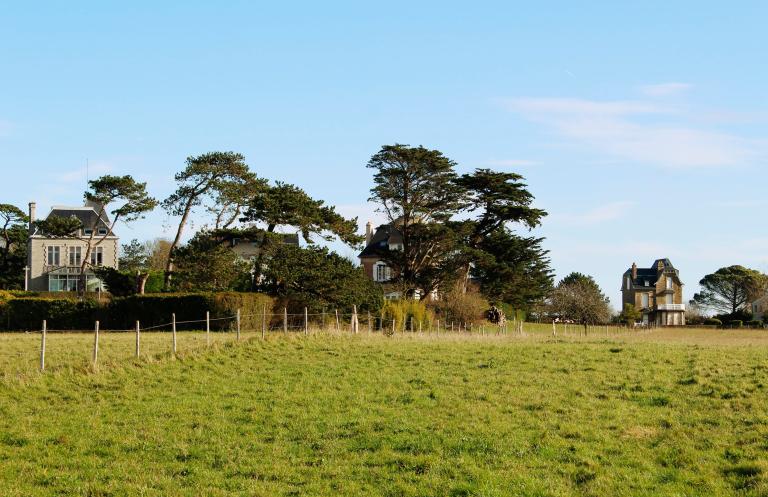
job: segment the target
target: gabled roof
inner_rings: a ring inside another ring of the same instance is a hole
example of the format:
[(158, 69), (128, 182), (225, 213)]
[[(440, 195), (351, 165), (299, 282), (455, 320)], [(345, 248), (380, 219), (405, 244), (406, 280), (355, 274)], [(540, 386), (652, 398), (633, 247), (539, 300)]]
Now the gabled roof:
[[(665, 273), (673, 273), (682, 286), (682, 282), (679, 277), (679, 270), (676, 269), (668, 258), (656, 259), (650, 268), (637, 268), (637, 277), (632, 282), (633, 286), (645, 286), (643, 282), (648, 281), (649, 285), (653, 286), (657, 283), (660, 276)], [(624, 276), (629, 276), (633, 273), (631, 267), (625, 271)], [(663, 270), (659, 272), (659, 262), (663, 263)]]
[(401, 231), (391, 224), (386, 224), (378, 227), (376, 231), (372, 237), (370, 242), (358, 256), (358, 258), (383, 256), (388, 253), (390, 244), (402, 244), (403, 240)]
[[(91, 206), (80, 207), (62, 206), (53, 206), (45, 219), (55, 216), (66, 218), (75, 217), (80, 221), (84, 229), (90, 229), (94, 227), (97, 230), (110, 228), (110, 223), (108, 214), (105, 211), (100, 218), (97, 211)], [(109, 234), (114, 236), (114, 232)], [(34, 234), (38, 234), (36, 230)]]

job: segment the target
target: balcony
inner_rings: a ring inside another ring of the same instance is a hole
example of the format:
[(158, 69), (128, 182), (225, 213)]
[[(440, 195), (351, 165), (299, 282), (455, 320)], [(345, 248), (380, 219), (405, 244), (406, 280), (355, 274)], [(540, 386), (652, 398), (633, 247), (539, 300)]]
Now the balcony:
[(659, 311), (685, 311), (685, 304), (658, 304), (656, 308)]

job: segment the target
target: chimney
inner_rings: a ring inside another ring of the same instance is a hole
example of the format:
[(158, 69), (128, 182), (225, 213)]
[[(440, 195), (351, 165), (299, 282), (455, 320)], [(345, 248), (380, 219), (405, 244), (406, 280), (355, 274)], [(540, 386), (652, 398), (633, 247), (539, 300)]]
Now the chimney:
[(29, 205), (29, 234), (32, 235), (34, 231), (34, 223), (36, 216), (36, 203), (34, 202), (29, 202), (28, 207)]
[(373, 234), (373, 226), (371, 221), (368, 221), (366, 225), (366, 233), (365, 237), (366, 245), (370, 244)]
[(632, 277), (633, 281), (637, 279), (637, 267), (636, 263), (633, 262), (632, 267)]

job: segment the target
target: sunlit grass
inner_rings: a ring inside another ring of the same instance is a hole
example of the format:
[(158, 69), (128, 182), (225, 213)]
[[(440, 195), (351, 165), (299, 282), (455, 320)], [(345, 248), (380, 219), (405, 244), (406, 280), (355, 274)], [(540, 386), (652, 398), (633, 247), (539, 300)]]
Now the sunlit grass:
[(388, 337), (339, 333), (295, 334), (244, 332), (238, 345), (233, 333), (212, 333), (210, 348), (203, 332), (178, 333), (178, 358), (170, 355), (171, 333), (143, 333), (141, 358), (135, 360), (132, 333), (101, 335), (98, 371), (91, 364), (93, 334), (49, 334), (45, 374), (38, 371), (40, 334), (2, 334), (0, 342), (0, 496), (73, 495), (349, 495), (476, 495), (481, 496), (536, 495), (767, 495), (768, 450), (768, 341), (761, 331), (659, 330), (644, 332), (593, 329), (585, 337), (575, 328), (552, 337), (551, 325), (525, 326), (522, 334), (440, 335), (426, 333)]

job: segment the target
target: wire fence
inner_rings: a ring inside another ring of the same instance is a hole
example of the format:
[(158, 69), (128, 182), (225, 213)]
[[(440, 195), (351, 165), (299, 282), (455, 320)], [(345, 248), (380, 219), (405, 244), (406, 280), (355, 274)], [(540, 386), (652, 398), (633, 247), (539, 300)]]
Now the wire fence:
[[(483, 336), (526, 336), (530, 333), (554, 338), (577, 337), (613, 336), (624, 333), (640, 334), (653, 332), (653, 327), (637, 329), (611, 325), (587, 325), (551, 322), (551, 333), (547, 324), (513, 321), (500, 324), (463, 322), (437, 319), (421, 321), (412, 318), (394, 319), (370, 313), (358, 313), (355, 306), (351, 312), (333, 312), (309, 313), (306, 308), (303, 313), (289, 313), (286, 307), (282, 313), (263, 313), (241, 314), (240, 309), (233, 315), (214, 318), (207, 311), (203, 319), (177, 321), (174, 313), (167, 322), (144, 327), (138, 320), (131, 329), (100, 329), (100, 321), (95, 321), (93, 329), (87, 330), (52, 329), (47, 327), (47, 320), (43, 320), (39, 332), (40, 336), (39, 349), (39, 371), (45, 371), (49, 334), (67, 334), (75, 335), (88, 333), (93, 335), (90, 364), (95, 370), (99, 363), (100, 343), (105, 335), (120, 335), (133, 334), (132, 347), (136, 360), (149, 355), (142, 347), (144, 334), (155, 335), (151, 340), (153, 354), (169, 353), (175, 356), (179, 353), (179, 326), (185, 326), (185, 341), (194, 342), (194, 348), (225, 342), (239, 342), (244, 336), (265, 338), (273, 334), (313, 335), (325, 333), (366, 333), (392, 336), (398, 334), (445, 336), (464, 335)], [(212, 331), (211, 323), (230, 324), (229, 329)], [(158, 337), (169, 335), (171, 339), (165, 341), (165, 352)], [(248, 322), (250, 326), (244, 327), (242, 322)]]

